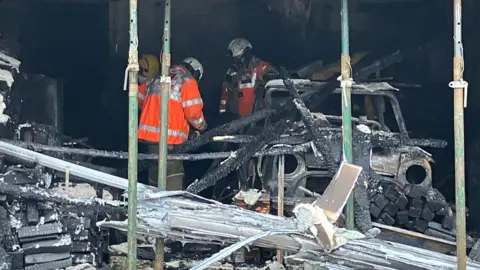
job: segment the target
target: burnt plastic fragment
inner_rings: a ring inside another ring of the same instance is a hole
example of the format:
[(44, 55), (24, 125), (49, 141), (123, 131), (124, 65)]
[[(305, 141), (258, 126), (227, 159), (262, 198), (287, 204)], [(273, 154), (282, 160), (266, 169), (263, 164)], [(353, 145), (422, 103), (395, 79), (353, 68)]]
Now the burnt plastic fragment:
[(82, 253), (91, 252), (93, 249), (93, 247), (91, 243), (89, 242), (84, 242), (74, 241), (72, 245), (72, 247), (71, 252), (76, 253)]
[(404, 226), (406, 229), (411, 230), (412, 230), (414, 225), (414, 221), (413, 220), (409, 220)]
[(399, 208), (400, 210), (404, 210), (406, 207), (408, 203), (408, 198), (402, 193), (400, 193), (396, 199), (395, 203)]
[(385, 191), (384, 194), (384, 196), (388, 199), (393, 202), (395, 202), (399, 193), (393, 185), (389, 185)]
[(398, 206), (391, 202), (385, 207), (384, 211), (390, 215), (390, 216), (394, 216), (398, 211)]
[(13, 252), (8, 252), (11, 261), (12, 269), (23, 269), (24, 267), (24, 252), (21, 250)]
[[(69, 259), (70, 257), (70, 253), (66, 252), (68, 253), (45, 253), (26, 255), (25, 258), (25, 264), (29, 265), (32, 264), (41, 264), (49, 262), (53, 262), (61, 260)], [(54, 268), (49, 268), (52, 269), (56, 269)]]
[(37, 179), (28, 176), (22, 173), (12, 172), (14, 173), (9, 173), (4, 175), (3, 178), (4, 182), (9, 184), (18, 185), (35, 185), (38, 183)]
[(149, 260), (155, 260), (155, 253), (153, 249), (154, 248), (143, 248), (141, 247), (137, 249), (137, 257), (138, 259)]
[(422, 233), (424, 233), (428, 226), (428, 222), (424, 220), (420, 219), (417, 219), (414, 224), (413, 229), (414, 229)]
[(54, 223), (52, 224), (48, 224), (33, 226), (31, 226), (19, 228), (17, 232), (20, 239), (23, 238), (29, 237), (44, 236), (48, 235), (61, 233), (63, 232), (63, 228), (62, 224), (58, 223)]
[(415, 218), (419, 218), (421, 215), (423, 209), (419, 208), (415, 208), (411, 207), (408, 212), (410, 217)]
[(378, 218), (376, 222), (380, 224), (387, 225), (385, 221), (383, 219), (379, 218), (379, 220)]
[(54, 209), (47, 209), (49, 210), (45, 210), (43, 213), (44, 222), (47, 223), (57, 222), (59, 218), (58, 219), (58, 214), (56, 210)]
[(74, 241), (88, 241), (92, 240), (92, 237), (90, 237), (90, 231), (88, 230), (82, 230), (78, 232), (75, 232), (71, 234), (73, 242)]
[(450, 235), (454, 237), (456, 236), (456, 232), (453, 230), (449, 230), (444, 228), (441, 223), (435, 222), (429, 222), (428, 225), (428, 227), (436, 231), (438, 231), (444, 234), (446, 234)]
[(387, 198), (386, 200), (386, 197), (380, 194), (377, 194), (372, 200), (375, 205), (376, 205), (382, 210), (386, 207), (389, 202)]
[(84, 229), (90, 229), (91, 227), (91, 219), (87, 217), (72, 217), (68, 216), (70, 217), (61, 217), (60, 220), (64, 227), (67, 231), (74, 231)]
[(442, 208), (436, 212), (436, 215), (442, 216), (446, 215), (447, 211), (447, 207), (444, 207)]
[(427, 221), (428, 222), (434, 219), (435, 215), (435, 214), (429, 207), (427, 203), (424, 207), (423, 212), (422, 210), (421, 218)]
[(25, 267), (25, 270), (45, 270), (58, 269), (62, 269), (67, 267), (72, 266), (72, 259), (70, 258), (66, 259), (61, 260), (46, 263), (38, 264), (34, 265)]
[(418, 199), (422, 197), (423, 192), (423, 188), (419, 186), (410, 184), (407, 184), (404, 189), (404, 191), (405, 195), (411, 198)]
[(381, 210), (379, 207), (372, 203), (370, 206), (370, 213), (374, 218), (378, 218), (380, 216)]
[(453, 236), (440, 231), (429, 228), (427, 228), (425, 232), (425, 234), (431, 236), (435, 237), (449, 241), (455, 242), (456, 241), (456, 237)]
[(12, 252), (20, 247), (20, 244), (16, 235), (8, 235), (4, 237), (4, 239), (3, 243), (6, 251), (8, 252)]
[(59, 239), (60, 237), (60, 235), (56, 234), (49, 234), (51, 235), (38, 236), (21, 238), (20, 237), (19, 241), (22, 245), (25, 243), (35, 242), (49, 240)]
[(388, 214), (384, 212), (380, 216), (383, 221), (388, 225), (393, 225), (395, 223), (395, 219)]
[(468, 256), (469, 259), (473, 261), (480, 262), (480, 239), (476, 241)]
[(396, 220), (398, 225), (403, 225), (407, 224), (409, 220), (408, 217), (408, 211), (399, 211), (396, 216)]
[(98, 265), (97, 264), (96, 257), (94, 254), (84, 254), (75, 253), (71, 254), (73, 264), (84, 264), (86, 263), (91, 264), (94, 266)]
[(11, 261), (11, 257), (0, 245), (0, 266), (5, 266), (1, 269), (6, 268), (7, 270), (10, 269)]
[(70, 235), (63, 235), (60, 239), (43, 241), (38, 242), (26, 243), (22, 245), (23, 250), (26, 255), (43, 253), (61, 253), (70, 252), (72, 245), (72, 241)]
[(28, 225), (35, 225), (39, 223), (40, 222), (40, 218), (38, 209), (35, 203), (28, 203), (27, 206), (27, 219)]
[(426, 193), (426, 201), (432, 211), (435, 212), (439, 211), (443, 208), (446, 208), (448, 205), (444, 196), (438, 190), (431, 188), (429, 188)]
[(448, 208), (446, 213), (442, 221), (442, 225), (445, 229), (452, 230), (454, 227), (455, 218), (453, 212), (451, 208)]

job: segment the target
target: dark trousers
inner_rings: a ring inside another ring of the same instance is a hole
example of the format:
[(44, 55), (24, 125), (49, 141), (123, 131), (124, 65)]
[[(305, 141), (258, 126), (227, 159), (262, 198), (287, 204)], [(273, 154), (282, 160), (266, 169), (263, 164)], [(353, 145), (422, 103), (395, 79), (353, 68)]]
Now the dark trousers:
[[(173, 160), (171, 161), (167, 161), (167, 171), (166, 186), (166, 190), (182, 190), (183, 188), (184, 173), (183, 160)], [(149, 169), (149, 175), (148, 184), (154, 186), (158, 186), (158, 165), (156, 164)], [(148, 153), (154, 153), (159, 154), (159, 144), (148, 144)]]

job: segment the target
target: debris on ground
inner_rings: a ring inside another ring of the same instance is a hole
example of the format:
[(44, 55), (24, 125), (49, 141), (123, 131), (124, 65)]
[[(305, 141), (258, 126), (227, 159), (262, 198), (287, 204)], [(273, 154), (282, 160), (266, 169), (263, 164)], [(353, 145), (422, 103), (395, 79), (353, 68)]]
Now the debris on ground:
[[(138, 269), (153, 269), (154, 238), (166, 238), (166, 269), (347, 269), (370, 268), (407, 269), (456, 269), (456, 258), (450, 255), (455, 239), (455, 211), (440, 192), (432, 187), (431, 155), (422, 147), (441, 148), (447, 146), (444, 140), (410, 138), (398, 101), (394, 93), (399, 90), (389, 83), (368, 81), (369, 75), (402, 61), (402, 53), (396, 52), (367, 65), (360, 64), (366, 54), (360, 54), (352, 63), (355, 67), (352, 95), (358, 95), (372, 101), (377, 113), (353, 117), (353, 149), (356, 166), (343, 163), (341, 117), (329, 111), (330, 98), (342, 94), (330, 65), (318, 71), (318, 62), (298, 73), (302, 79), (292, 79), (286, 70), (282, 69), (281, 79), (269, 81), (265, 87), (265, 109), (213, 128), (202, 135), (174, 148), (168, 155), (169, 160), (220, 160), (207, 173), (191, 184), (186, 191), (163, 191), (139, 183), (138, 220)], [(92, 157), (127, 159), (129, 153), (93, 149), (82, 139), (74, 139), (62, 134), (51, 124), (15, 123), (14, 134), (0, 139), (0, 269), (61, 269), (79, 270), (102, 269), (127, 269), (125, 236), (118, 231), (127, 231), (125, 201), (119, 200), (128, 186), (125, 169), (93, 165)], [(232, 192), (233, 206), (197, 195), (247, 164), (254, 168), (250, 174), (236, 180), (238, 188), (228, 186)], [(20, 65), (19, 61), (0, 52), (0, 80), (11, 86)], [(355, 222), (359, 232), (340, 228), (344, 220), (341, 211), (352, 192), (355, 198)], [(477, 241), (468, 236), (467, 246), (472, 248), (468, 269), (480, 269)], [(190, 154), (200, 146), (230, 143), (230, 151)], [(280, 155), (294, 159), (286, 164), (284, 188), (278, 185), (278, 159)], [(139, 172), (154, 166), (157, 154), (139, 154)], [(395, 132), (386, 124), (383, 114), (386, 106), (391, 106), (396, 123)], [(2, 89), (0, 100), (0, 123), (8, 122), (9, 116), (4, 115), (8, 93)], [(285, 217), (269, 214), (278, 210), (278, 191), (284, 189)], [(414, 185), (407, 171), (415, 166), (420, 167), (426, 174)], [(275, 261), (275, 250), (285, 251), (285, 266)], [(234, 134), (246, 127), (257, 127), (259, 133)], [(323, 181), (308, 182), (308, 178), (327, 179)], [(307, 79), (326, 77), (324, 82)], [(288, 98), (276, 94), (284, 92)]]

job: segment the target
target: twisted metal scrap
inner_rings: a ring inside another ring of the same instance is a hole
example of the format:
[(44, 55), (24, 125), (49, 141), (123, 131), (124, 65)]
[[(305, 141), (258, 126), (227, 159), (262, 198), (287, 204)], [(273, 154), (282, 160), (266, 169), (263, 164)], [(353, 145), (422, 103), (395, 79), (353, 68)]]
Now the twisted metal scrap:
[[(145, 199), (138, 201), (138, 234), (167, 238), (184, 243), (215, 244), (222, 245), (233, 244), (243, 239), (269, 231), (282, 231), (291, 232), (291, 235), (273, 235), (257, 240), (255, 244), (262, 247), (271, 247), (298, 252), (302, 247), (312, 251), (321, 251), (322, 247), (317, 244), (313, 237), (300, 231), (295, 219), (262, 214), (257, 212), (250, 211), (231, 205), (226, 205), (194, 195), (185, 191), (169, 192), (164, 190), (149, 194)], [(124, 231), (127, 231), (127, 223), (123, 221), (103, 221), (96, 224), (100, 226), (114, 228)]]
[[(384, 267), (381, 269), (456, 269), (455, 257), (396, 243), (374, 239), (357, 239), (358, 235), (352, 237), (358, 240), (337, 241), (343, 244), (330, 253), (325, 253), (323, 248), (315, 240), (312, 234), (306, 232), (303, 225), (297, 219), (276, 216), (249, 211), (230, 205), (225, 205), (182, 191), (161, 191), (153, 193), (138, 202), (138, 234), (159, 237), (164, 237), (184, 243), (230, 245), (255, 236), (265, 236), (254, 241), (255, 246), (284, 250), (294, 252), (307, 252), (312, 256), (308, 259), (338, 265), (343, 265), (349, 269), (358, 269), (353, 266), (374, 267)], [(103, 221), (96, 224), (101, 227), (107, 227), (127, 231), (127, 221)], [(337, 239), (352, 232), (337, 228), (335, 235)], [(469, 262), (468, 269), (480, 269), (480, 263)], [(278, 232), (289, 233), (280, 235), (272, 232)]]

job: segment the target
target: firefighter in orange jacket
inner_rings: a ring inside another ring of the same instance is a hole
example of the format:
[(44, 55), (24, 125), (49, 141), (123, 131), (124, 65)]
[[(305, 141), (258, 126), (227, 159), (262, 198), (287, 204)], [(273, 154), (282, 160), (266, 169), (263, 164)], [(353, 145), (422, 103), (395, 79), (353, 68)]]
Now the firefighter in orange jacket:
[(263, 107), (264, 89), (265, 84), (269, 76), (277, 73), (276, 69), (269, 63), (261, 60), (253, 55), (251, 51), (252, 47), (249, 41), (243, 38), (235, 38), (229, 44), (227, 54), (233, 58), (234, 62), (232, 66), (227, 72), (227, 78), (222, 87), (222, 93), (219, 111), (220, 113), (227, 112), (233, 113), (240, 116), (248, 115), (262, 107)]
[[(168, 122), (168, 132), (167, 143), (170, 149), (174, 145), (180, 144), (188, 140), (191, 126), (198, 132), (202, 132), (208, 127), (203, 115), (203, 102), (198, 87), (198, 82), (203, 75), (203, 67), (197, 59), (189, 57), (183, 60), (180, 65), (172, 66), (170, 70), (171, 82)], [(147, 87), (147, 92), (140, 117), (138, 132), (138, 139), (149, 144), (149, 153), (158, 153), (158, 144), (160, 136), (160, 106), (161, 102), (160, 98), (161, 84), (160, 77), (158, 76), (152, 80), (151, 86)], [(179, 190), (183, 188), (183, 161), (167, 161), (167, 190)], [(150, 170), (149, 175), (149, 184), (157, 186), (157, 166), (153, 166)]]
[(140, 109), (143, 108), (144, 103), (147, 90), (147, 85), (151, 86), (153, 80), (159, 72), (159, 60), (154, 55), (148, 54), (146, 55), (142, 55), (142, 57), (139, 61), (139, 64), (141, 73), (139, 76), (138, 99), (138, 104)]

